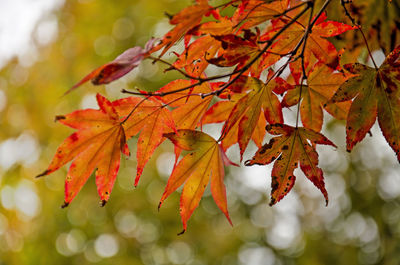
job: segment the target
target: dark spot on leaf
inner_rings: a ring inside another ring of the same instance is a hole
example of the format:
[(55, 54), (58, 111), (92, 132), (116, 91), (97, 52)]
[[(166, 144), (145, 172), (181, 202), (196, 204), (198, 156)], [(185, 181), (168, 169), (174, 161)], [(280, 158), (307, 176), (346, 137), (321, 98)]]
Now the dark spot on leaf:
[(79, 137), (78, 137), (77, 133), (73, 133), (70, 137), (70, 138), (73, 142), (77, 141)]
[(278, 181), (276, 179), (276, 178), (272, 180), (271, 186), (272, 190), (274, 190), (278, 189), (279, 185)]

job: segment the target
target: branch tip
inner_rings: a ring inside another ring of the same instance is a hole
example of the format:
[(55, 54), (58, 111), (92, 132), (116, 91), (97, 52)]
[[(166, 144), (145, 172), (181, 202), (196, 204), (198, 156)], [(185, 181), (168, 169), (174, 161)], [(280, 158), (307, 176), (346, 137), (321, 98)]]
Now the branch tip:
[(35, 177), (35, 178), (39, 178), (45, 176), (49, 173), (49, 170), (45, 170), (45, 171)]
[(60, 120), (66, 119), (67, 118), (63, 115), (56, 115), (55, 118), (54, 122), (55, 121), (56, 122)]

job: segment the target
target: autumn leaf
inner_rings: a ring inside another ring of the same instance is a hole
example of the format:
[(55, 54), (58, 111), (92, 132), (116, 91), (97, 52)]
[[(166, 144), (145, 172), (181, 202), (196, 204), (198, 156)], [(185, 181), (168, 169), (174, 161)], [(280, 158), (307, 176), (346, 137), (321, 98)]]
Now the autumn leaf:
[(112, 61), (108, 63), (101, 66), (90, 73), (81, 80), (64, 94), (67, 94), (81, 85), (90, 80), (95, 85), (107, 84), (115, 80), (120, 78), (128, 73), (139, 65), (143, 59), (149, 55), (149, 52), (152, 48), (156, 39), (150, 39), (147, 43), (144, 49), (140, 47), (136, 46), (125, 51)]
[(347, 78), (343, 73), (337, 72), (336, 73), (329, 67), (323, 63), (320, 62), (313, 66), (313, 67), (307, 78), (307, 85), (297, 85), (292, 89), (288, 90), (282, 101), (282, 107), (289, 107), (298, 104), (300, 92), (301, 90), (301, 100), (300, 109), (301, 119), (303, 126), (318, 132), (322, 129), (323, 119), (323, 110), (324, 104), (327, 111), (337, 119), (346, 119), (348, 110), (350, 106), (350, 102), (340, 103), (332, 103), (327, 105), (328, 100), (331, 98), (339, 87)]
[[(230, 114), (238, 101), (244, 95), (233, 94), (228, 101), (219, 101), (212, 105), (204, 114), (201, 120), (201, 124), (220, 123), (224, 122), (228, 119)], [(265, 134), (265, 130), (266, 120), (264, 115), (259, 115), (259, 119), (256, 126), (251, 138), (257, 147), (261, 147)], [(231, 146), (237, 142), (239, 123), (236, 123), (227, 133), (221, 143), (222, 150), (227, 150)]]
[(220, 48), (221, 44), (212, 37), (207, 35), (197, 39), (190, 44), (185, 51), (181, 54), (173, 65), (174, 67), (179, 68), (185, 68), (189, 74), (196, 76), (200, 76), (209, 64), (206, 58), (213, 58), (214, 56)]
[(304, 128), (297, 128), (282, 124), (266, 125), (266, 129), (270, 134), (278, 136), (271, 139), (269, 142), (259, 149), (251, 160), (246, 161), (245, 165), (250, 166), (255, 164), (264, 165), (269, 164), (275, 161), (272, 171), (272, 179), (271, 186), (272, 188), (270, 205), (272, 206), (286, 196), (286, 195), (292, 188), (295, 182), (294, 170), (299, 166), (305, 175), (322, 193), (328, 205), (328, 195), (325, 186), (323, 174), (322, 170), (318, 166), (318, 154), (315, 149), (315, 144), (321, 144), (335, 146), (332, 142), (320, 133)]
[(382, 132), (386, 140), (395, 152), (400, 162), (400, 77), (400, 46), (399, 46), (388, 55), (383, 63), (378, 69), (372, 68), (362, 64), (357, 63), (344, 65), (344, 68), (351, 73), (356, 75), (345, 82), (330, 100), (331, 103), (353, 100), (348, 114), (346, 126), (346, 134), (347, 150), (351, 151), (356, 143), (361, 141), (370, 130), (377, 118)]
[(197, 4), (190, 6), (182, 10), (177, 14), (173, 16), (170, 20), (170, 24), (177, 25), (171, 30), (165, 34), (160, 43), (151, 50), (151, 53), (164, 48), (160, 55), (160, 57), (164, 55), (166, 51), (170, 48), (190, 30), (196, 26), (200, 23), (203, 16), (210, 11), (211, 7), (208, 5), (208, 1), (204, 0), (199, 0), (201, 1), (197, 1)]
[[(257, 36), (249, 31), (246, 31), (245, 36), (241, 37), (232, 34), (219, 36), (214, 36), (215, 39), (221, 42), (222, 49), (216, 58), (208, 59), (209, 63), (222, 67), (236, 66), (237, 69), (243, 68), (247, 63), (257, 57), (261, 50), (257, 42)], [(262, 63), (262, 58), (260, 58), (252, 64), (249, 70), (255, 76), (259, 76), (263, 70), (260, 66), (261, 61)]]
[(123, 125), (124, 126), (127, 139), (139, 133), (136, 156), (137, 160), (137, 171), (134, 185), (137, 186), (145, 166), (158, 146), (164, 141), (163, 134), (172, 130), (176, 132), (176, 127), (170, 111), (166, 108), (157, 100), (153, 98), (146, 100), (136, 97), (128, 97), (112, 102), (113, 106), (124, 120)]
[[(319, 60), (325, 63), (330, 67), (334, 69), (338, 68), (338, 54), (334, 45), (325, 38), (336, 36), (356, 27), (334, 21), (325, 21), (327, 18), (325, 13), (323, 13), (316, 22), (308, 36), (304, 54), (305, 63), (307, 66), (312, 54)], [(285, 34), (281, 34), (267, 52), (268, 54), (263, 62), (263, 68), (267, 67), (277, 62), (282, 57), (292, 52), (304, 36), (306, 29), (303, 23), (294, 23), (286, 30)], [(260, 37), (260, 41), (267, 41), (286, 25), (286, 19), (281, 19), (283, 22), (276, 23), (270, 30)], [(304, 21), (305, 16), (301, 17)]]
[(201, 34), (205, 34), (213, 36), (217, 36), (226, 35), (232, 33), (233, 27), (234, 26), (231, 20), (225, 17), (219, 16), (218, 15), (218, 19), (219, 20), (215, 21), (206, 22), (200, 25), (198, 29), (195, 31)]
[(125, 130), (122, 125), (118, 114), (110, 101), (97, 93), (97, 100), (100, 110), (89, 109), (76, 111), (64, 116), (57, 116), (57, 120), (63, 124), (79, 130), (67, 138), (58, 148), (52, 161), (46, 171), (36, 177), (47, 175), (55, 171), (70, 161), (73, 161), (68, 172), (65, 183), (65, 207), (69, 204), (77, 194), (95, 169), (97, 168), (95, 176), (97, 189), (103, 204), (108, 200), (118, 172), (120, 164), (120, 152), (129, 155), (129, 151), (126, 142)]
[(224, 165), (234, 165), (226, 156), (216, 141), (211, 137), (203, 132), (190, 130), (178, 130), (178, 133), (170, 133), (163, 135), (173, 142), (176, 146), (189, 152), (174, 168), (161, 199), (159, 204), (159, 208), (166, 198), (184, 183), (184, 185), (181, 196), (180, 205), (180, 213), (183, 225), (183, 233), (187, 228), (187, 222), (199, 203), (207, 185), (211, 181), (211, 193), (219, 209), (224, 213), (230, 224), (232, 224), (228, 212), (225, 187), (224, 182)]
[[(172, 107), (177, 106), (172, 111), (172, 116), (178, 129), (195, 129), (198, 125), (201, 119), (207, 110), (212, 100), (212, 97), (201, 98), (203, 97), (199, 96), (203, 93), (208, 93), (212, 91), (211, 87), (207, 82), (202, 84), (194, 87), (193, 90), (188, 93), (188, 91), (177, 92), (161, 98), (162, 101)], [(176, 80), (159, 90), (161, 92), (166, 92), (175, 90), (187, 86), (191, 85), (191, 82), (187, 80)]]
[(238, 125), (238, 131), (237, 135), (233, 135), (233, 140), (235, 140), (239, 143), (241, 159), (248, 144), (259, 121), (259, 115), (263, 112), (266, 120), (271, 124), (278, 123), (283, 123), (282, 107), (280, 102), (274, 91), (284, 92), (285, 81), (278, 79), (271, 80), (267, 83), (264, 83), (257, 78), (249, 77), (242, 77), (234, 84), (237, 86), (242, 86), (251, 91), (245, 95), (236, 103), (224, 125), (222, 132), (225, 135), (223, 141), (229, 141), (230, 137), (226, 135)]
[(237, 11), (233, 17), (233, 20), (238, 23), (245, 23), (241, 27), (241, 29), (247, 29), (251, 28), (271, 19), (277, 18), (281, 14), (287, 9), (290, 0), (281, 0), (275, 1), (271, 3), (271, 1), (259, 0), (249, 0), (247, 1), (243, 1), (242, 5), (237, 9)]

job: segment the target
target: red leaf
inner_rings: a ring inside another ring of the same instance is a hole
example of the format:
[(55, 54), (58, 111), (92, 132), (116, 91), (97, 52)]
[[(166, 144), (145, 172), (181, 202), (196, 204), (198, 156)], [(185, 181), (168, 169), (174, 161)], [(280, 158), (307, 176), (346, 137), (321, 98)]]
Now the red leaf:
[(305, 128), (297, 128), (281, 124), (275, 124), (271, 125), (267, 125), (267, 131), (271, 134), (278, 136), (271, 139), (270, 142), (259, 149), (251, 160), (245, 162), (248, 167), (255, 164), (265, 165), (275, 161), (272, 172), (271, 195), (271, 199), (270, 206), (283, 199), (292, 188), (295, 182), (294, 170), (299, 166), (309, 180), (321, 191), (328, 205), (328, 196), (324, 183), (323, 172), (318, 166), (318, 155), (314, 146), (316, 144), (322, 144), (335, 146), (331, 141), (321, 134)]
[(142, 60), (148, 56), (148, 53), (153, 46), (156, 39), (152, 39), (147, 42), (145, 49), (137, 46), (129, 49), (125, 51), (121, 54), (115, 59), (113, 61), (101, 66), (90, 73), (81, 80), (65, 93), (66, 94), (70, 93), (73, 90), (90, 80), (95, 85), (107, 84), (125, 75), (135, 68), (140, 64)]

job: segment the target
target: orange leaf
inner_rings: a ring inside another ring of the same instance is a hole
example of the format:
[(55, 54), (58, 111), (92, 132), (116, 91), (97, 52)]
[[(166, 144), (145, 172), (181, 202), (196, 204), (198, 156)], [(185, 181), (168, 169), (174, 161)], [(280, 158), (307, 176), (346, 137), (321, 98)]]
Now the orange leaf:
[(54, 157), (47, 170), (37, 177), (47, 175), (55, 171), (70, 161), (73, 160), (68, 172), (65, 184), (65, 207), (69, 204), (77, 194), (85, 183), (95, 168), (97, 168), (96, 175), (96, 185), (103, 204), (108, 200), (118, 172), (120, 163), (120, 152), (129, 155), (129, 151), (126, 144), (126, 138), (124, 129), (119, 119), (119, 116), (111, 102), (99, 94), (97, 94), (97, 100), (100, 110), (80, 110), (64, 116), (58, 116), (57, 120), (66, 125), (78, 129), (78, 131), (69, 136), (58, 148)]
[[(334, 73), (331, 68), (320, 62), (315, 65), (309, 74), (307, 80), (307, 85), (302, 86), (298, 85), (288, 91), (282, 101), (282, 106), (287, 107), (292, 106), (297, 104), (299, 99), (300, 88), (302, 92), (300, 109), (301, 119), (304, 127), (311, 129), (315, 131), (319, 131), (322, 129), (323, 119), (323, 108), (339, 87), (343, 83), (346, 81), (347, 77), (342, 73)], [(349, 108), (349, 103), (333, 103), (326, 106), (329, 113), (331, 113), (336, 119), (345, 119)]]
[(213, 198), (220, 210), (224, 213), (230, 224), (232, 224), (228, 213), (225, 186), (223, 181), (224, 177), (224, 163), (234, 164), (228, 160), (225, 154), (214, 139), (208, 135), (202, 132), (190, 130), (178, 130), (177, 134), (173, 133), (169, 133), (164, 136), (170, 139), (176, 146), (189, 152), (174, 168), (161, 199), (159, 206), (160, 207), (165, 199), (179, 187), (184, 184), (181, 196), (180, 207), (180, 212), (183, 224), (184, 232), (187, 228), (187, 222), (193, 212), (197, 207), (200, 201), (206, 187), (211, 179), (211, 191)]
[(176, 26), (166, 34), (164, 36), (161, 41), (161, 43), (154, 47), (151, 51), (152, 53), (164, 47), (163, 51), (161, 52), (160, 57), (180, 39), (191, 29), (196, 26), (200, 23), (203, 16), (212, 8), (208, 5), (207, 1), (198, 1), (198, 4), (193, 5), (186, 8), (182, 10), (171, 18), (170, 23), (171, 24)]
[[(336, 69), (338, 66), (338, 53), (334, 45), (325, 38), (328, 37), (332, 37), (356, 28), (349, 25), (333, 21), (328, 21), (322, 22), (327, 18), (326, 14), (322, 14), (313, 27), (311, 32), (308, 36), (304, 56), (306, 65), (308, 65), (312, 54), (319, 60), (325, 63), (331, 68)], [(299, 21), (299, 23), (293, 23), (285, 32), (285, 34), (280, 35), (272, 46), (267, 52), (270, 53), (266, 57), (263, 63), (263, 69), (275, 63), (284, 56), (293, 51), (305, 34), (306, 29), (304, 25), (308, 23), (304, 23), (308, 16), (303, 16)], [(259, 38), (263, 41), (267, 41), (286, 25), (286, 21), (282, 19), (283, 22), (278, 23), (272, 27), (272, 29)], [(298, 49), (297, 54), (298, 56), (302, 49)]]
[(232, 33), (233, 27), (234, 26), (230, 20), (224, 17), (222, 17), (217, 21), (206, 22), (200, 25), (198, 29), (197, 29), (199, 33), (204, 34), (212, 35), (213, 36), (226, 35)]
[(284, 12), (287, 8), (290, 0), (279, 0), (272, 3), (268, 3), (264, 0), (249, 0), (244, 2), (241, 7), (238, 8), (236, 13), (232, 19), (238, 23), (246, 22), (241, 26), (241, 29), (249, 29), (268, 20), (276, 18), (280, 14)]
[(190, 44), (187, 48), (179, 57), (174, 64), (174, 67), (181, 68), (185, 67), (188, 73), (195, 76), (200, 76), (209, 64), (207, 59), (215, 57), (214, 56), (220, 48), (220, 42), (216, 42), (214, 38), (208, 35), (206, 35), (197, 39)]
[(137, 186), (146, 164), (151, 157), (157, 147), (164, 141), (163, 134), (172, 130), (176, 130), (175, 124), (171, 115), (171, 112), (167, 109), (157, 100), (153, 99), (149, 100), (145, 100), (135, 97), (121, 99), (113, 102), (113, 105), (120, 115), (124, 117), (130, 114), (127, 120), (123, 122), (124, 129), (128, 138), (140, 133), (137, 144), (137, 172), (135, 180), (135, 186)]
[[(278, 98), (273, 91), (274, 90), (284, 85), (284, 83), (278, 83), (277, 79), (272, 80), (266, 84), (256, 78), (248, 77), (241, 77), (236, 83), (236, 85), (240, 85), (251, 91), (240, 99), (233, 108), (223, 127), (223, 134), (226, 134), (238, 126), (238, 133), (233, 140), (239, 143), (241, 159), (248, 144), (259, 121), (259, 117), (263, 110), (266, 119), (270, 124), (279, 123), (283, 123), (282, 107)], [(231, 141), (226, 135), (223, 141)]]

